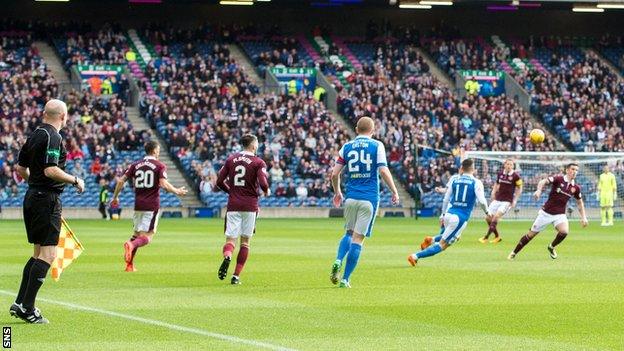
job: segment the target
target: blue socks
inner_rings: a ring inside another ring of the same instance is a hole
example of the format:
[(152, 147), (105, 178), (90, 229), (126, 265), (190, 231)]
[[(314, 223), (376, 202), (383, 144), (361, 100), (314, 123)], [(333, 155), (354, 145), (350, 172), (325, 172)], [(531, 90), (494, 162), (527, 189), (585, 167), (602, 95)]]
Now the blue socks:
[(358, 262), (362, 246), (363, 245), (356, 243), (351, 243), (350, 247), (346, 261), (345, 271), (344, 272), (343, 279), (349, 281), (351, 273), (353, 272)]
[(442, 240), (442, 234), (440, 234), (434, 237), (434, 241), (437, 243), (440, 242), (441, 238)]
[(339, 243), (336, 259), (342, 261), (349, 251), (349, 250), (351, 243), (351, 238), (352, 236), (347, 232), (346, 232)]
[(416, 253), (416, 257), (419, 259), (428, 257), (433, 256), (441, 252), (442, 248), (439, 243), (430, 246), (426, 249), (420, 252)]

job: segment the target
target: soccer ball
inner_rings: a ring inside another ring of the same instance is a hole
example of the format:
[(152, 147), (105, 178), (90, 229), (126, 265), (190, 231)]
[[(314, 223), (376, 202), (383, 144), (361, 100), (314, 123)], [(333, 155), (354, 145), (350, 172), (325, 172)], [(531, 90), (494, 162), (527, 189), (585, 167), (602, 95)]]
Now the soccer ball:
[(529, 136), (531, 143), (535, 144), (539, 144), (543, 142), (545, 139), (545, 134), (543, 130), (539, 129), (533, 129), (529, 134)]

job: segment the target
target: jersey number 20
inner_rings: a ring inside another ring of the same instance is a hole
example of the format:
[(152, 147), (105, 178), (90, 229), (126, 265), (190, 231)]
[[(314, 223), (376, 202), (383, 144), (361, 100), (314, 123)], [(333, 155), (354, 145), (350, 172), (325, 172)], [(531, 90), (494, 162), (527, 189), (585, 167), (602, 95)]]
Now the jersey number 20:
[(152, 188), (154, 184), (154, 172), (150, 170), (145, 171), (141, 170), (138, 170), (135, 175), (135, 183), (134, 181), (135, 188)]

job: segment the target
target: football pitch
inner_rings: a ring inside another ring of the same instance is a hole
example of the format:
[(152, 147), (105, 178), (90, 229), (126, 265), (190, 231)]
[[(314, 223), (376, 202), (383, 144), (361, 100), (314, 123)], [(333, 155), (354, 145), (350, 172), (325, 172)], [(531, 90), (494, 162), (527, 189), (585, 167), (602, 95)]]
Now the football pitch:
[(39, 295), (38, 306), (50, 321), (50, 325), (28, 325), (9, 316), (8, 309), (19, 284), (22, 268), (30, 253), (21, 221), (0, 220), (0, 325), (12, 327), (12, 350), (248, 350), (252, 349), (347, 350), (624, 350), (624, 223), (605, 228), (594, 221), (585, 230), (573, 221), (569, 237), (558, 247), (559, 258), (551, 261), (545, 248), (554, 236), (552, 228), (539, 235), (511, 262), (505, 258), (531, 223), (504, 221), (498, 226), (504, 238), (500, 244), (481, 244), (476, 240), (486, 229), (485, 223), (477, 220), (470, 222), (460, 241), (436, 257), (421, 260), (416, 268), (409, 266), (405, 257), (416, 249), (425, 234), (438, 233), (437, 219), (393, 219), (379, 218), (373, 236), (364, 245), (360, 263), (352, 277), (353, 289), (339, 289), (330, 283), (329, 274), (337, 243), (343, 233), (341, 219), (260, 219), (240, 287), (216, 279), (221, 257), (223, 222), (217, 219), (162, 219), (154, 242), (139, 250), (135, 262), (138, 272), (125, 273), (122, 244), (130, 236), (131, 222), (126, 220), (112, 222), (89, 220), (68, 221), (86, 248), (82, 256), (64, 272), (59, 283), (48, 277)]

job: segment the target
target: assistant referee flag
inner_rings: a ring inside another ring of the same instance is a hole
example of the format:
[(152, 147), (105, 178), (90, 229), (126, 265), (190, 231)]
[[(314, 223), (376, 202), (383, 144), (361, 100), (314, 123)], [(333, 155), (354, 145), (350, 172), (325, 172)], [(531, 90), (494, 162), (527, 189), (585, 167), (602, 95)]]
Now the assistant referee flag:
[(62, 272), (83, 252), (84, 248), (76, 236), (72, 231), (65, 220), (61, 218), (61, 227), (58, 244), (56, 249), (57, 251), (57, 257), (54, 261), (51, 267), (51, 272), (52, 278), (56, 281), (58, 281)]

